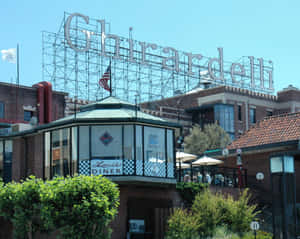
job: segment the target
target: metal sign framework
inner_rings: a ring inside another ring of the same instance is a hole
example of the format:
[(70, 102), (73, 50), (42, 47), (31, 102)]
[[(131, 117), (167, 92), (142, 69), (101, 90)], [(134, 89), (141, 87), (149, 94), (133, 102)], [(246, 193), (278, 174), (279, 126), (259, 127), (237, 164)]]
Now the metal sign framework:
[[(129, 38), (118, 37), (119, 48), (116, 47), (116, 39), (105, 37), (110, 36), (110, 25), (102, 20), (88, 18), (88, 24), (81, 16), (65, 13), (58, 33), (42, 32), (42, 51), (43, 57), (42, 68), (44, 81), (50, 81), (53, 85), (54, 90), (68, 92), (70, 96), (91, 101), (95, 101), (109, 95), (109, 93), (99, 86), (98, 82), (111, 60), (112, 74), (112, 87), (114, 96), (132, 102), (141, 102), (157, 100), (188, 92), (200, 86), (202, 82), (209, 81), (215, 85), (228, 85), (269, 94), (274, 92), (272, 76), (273, 66), (272, 61), (265, 61), (261, 58), (243, 57), (236, 63), (223, 61), (223, 80), (218, 80), (221, 74), (217, 59), (201, 56), (201, 62), (196, 58), (190, 59), (187, 53), (170, 48), (136, 41), (129, 34)], [(70, 41), (66, 40), (65, 23), (72, 16), (68, 30)], [(90, 47), (86, 51), (74, 50), (74, 46), (79, 49), (84, 49), (87, 45), (87, 38)], [(176, 67), (173, 61), (175, 54), (178, 60)], [(142, 49), (143, 44), (148, 46), (146, 51)], [(211, 78), (213, 70), (216, 79)], [(103, 41), (105, 45), (105, 55), (103, 51)], [(104, 26), (109, 30), (103, 33)], [(243, 70), (245, 74), (238, 74)], [(69, 46), (72, 41), (73, 47)], [(191, 72), (190, 66), (194, 67)], [(212, 64), (209, 70), (210, 61)], [(220, 48), (218, 48), (220, 58)]]

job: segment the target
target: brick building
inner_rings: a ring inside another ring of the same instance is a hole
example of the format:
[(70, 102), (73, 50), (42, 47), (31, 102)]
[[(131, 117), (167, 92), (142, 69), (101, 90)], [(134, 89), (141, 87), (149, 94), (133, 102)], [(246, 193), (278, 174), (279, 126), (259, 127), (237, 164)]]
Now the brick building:
[[(271, 156), (283, 154), (288, 155), (292, 155), (294, 158), (296, 181), (300, 183), (300, 151), (299, 147), (300, 133), (300, 112), (295, 113), (291, 113), (273, 116), (264, 119), (259, 122), (238, 139), (234, 141), (228, 146), (229, 154), (227, 157), (215, 155), (215, 156), (224, 160), (224, 166), (229, 167), (237, 167), (237, 155), (236, 150), (241, 148), (242, 167), (247, 170), (247, 184), (251, 190), (257, 191), (261, 201), (265, 202), (269, 202), (272, 200), (270, 192), (271, 188), (270, 179), (270, 158)], [(300, 203), (300, 184), (296, 184), (296, 198), (298, 203)], [(258, 181), (256, 178), (256, 174), (261, 171), (264, 175), (263, 181)]]
[[(45, 123), (64, 117), (65, 111), (65, 98), (67, 95), (67, 93), (52, 91), (48, 93), (44, 89), (43, 83), (39, 83), (31, 87), (12, 84), (0, 82), (0, 128), (5, 128), (1, 131), (3, 135), (4, 134), (10, 131), (10, 125), (18, 123), (23, 123), (28, 124), (32, 117), (36, 117), (39, 124)], [(45, 119), (48, 113), (48, 121)], [(51, 98), (50, 102), (47, 101)], [(45, 98), (47, 93), (47, 97), (49, 98)], [(52, 119), (49, 121), (50, 117)]]
[(141, 103), (142, 109), (146, 112), (161, 117), (188, 127), (196, 123), (202, 126), (208, 123), (218, 122), (219, 124), (233, 139), (241, 135), (257, 122), (265, 117), (285, 113), (291, 113), (300, 111), (300, 90), (292, 86), (290, 86), (278, 92), (276, 96), (272, 95), (254, 92), (248, 90), (226, 86), (219, 86), (205, 89), (199, 88), (184, 94), (156, 101)]

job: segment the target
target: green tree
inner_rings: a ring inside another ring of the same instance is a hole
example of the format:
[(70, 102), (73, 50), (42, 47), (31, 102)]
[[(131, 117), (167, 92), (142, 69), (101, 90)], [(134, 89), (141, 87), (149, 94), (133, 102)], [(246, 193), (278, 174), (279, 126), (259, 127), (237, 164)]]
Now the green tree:
[(215, 123), (216, 124), (209, 124), (205, 125), (203, 130), (197, 125), (193, 126), (193, 127), (190, 134), (186, 137), (184, 141), (185, 145), (185, 151), (189, 153), (196, 154), (202, 154), (207, 150), (221, 148), (225, 148), (231, 141), (229, 136), (219, 125)]

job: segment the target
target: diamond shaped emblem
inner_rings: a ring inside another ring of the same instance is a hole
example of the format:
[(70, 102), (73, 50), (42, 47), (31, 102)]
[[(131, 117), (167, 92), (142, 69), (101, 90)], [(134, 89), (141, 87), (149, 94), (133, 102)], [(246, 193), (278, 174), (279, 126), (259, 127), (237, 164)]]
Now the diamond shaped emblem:
[(113, 137), (107, 132), (106, 132), (100, 137), (100, 141), (106, 146), (110, 144), (113, 140)]

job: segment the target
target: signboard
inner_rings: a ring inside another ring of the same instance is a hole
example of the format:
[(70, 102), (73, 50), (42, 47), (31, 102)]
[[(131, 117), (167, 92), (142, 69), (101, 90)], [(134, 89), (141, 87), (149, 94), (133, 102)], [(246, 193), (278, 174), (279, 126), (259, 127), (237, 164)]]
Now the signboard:
[(91, 160), (91, 174), (96, 175), (122, 175), (123, 173), (122, 160), (108, 160), (95, 159)]
[(223, 156), (227, 156), (229, 154), (229, 150), (226, 148), (222, 150), (222, 154)]
[(263, 180), (264, 178), (264, 174), (260, 172), (259, 171), (256, 175), (256, 179), (259, 180)]
[(254, 221), (252, 221), (250, 225), (250, 228), (255, 231), (259, 230), (260, 225), (259, 224), (258, 222)]
[[(98, 82), (111, 60), (112, 87), (114, 95), (131, 102), (135, 102), (135, 96), (139, 95), (138, 100), (139, 102), (156, 100), (173, 96), (179, 94), (183, 94), (204, 86), (200, 84), (209, 83), (213, 86), (222, 85), (245, 89), (261, 93), (274, 93), (273, 72), (273, 61), (265, 60), (261, 57), (257, 58), (253, 56), (237, 56), (237, 61), (229, 62), (225, 57), (225, 50), (221, 47), (216, 48), (215, 54), (208, 57), (199, 52), (189, 52), (180, 50), (168, 45), (162, 46), (155, 43), (140, 41), (133, 39), (132, 28), (130, 28), (128, 38), (111, 31), (111, 24), (103, 19), (95, 19), (80, 13), (66, 13), (57, 33), (43, 32), (43, 80), (52, 82), (55, 90), (68, 92), (71, 97), (75, 96), (82, 99), (95, 100), (104, 97), (109, 93), (99, 87)], [(188, 38), (193, 36), (185, 36)]]
[(129, 230), (130, 232), (141, 233), (145, 232), (145, 221), (140, 219), (133, 219), (129, 220)]

